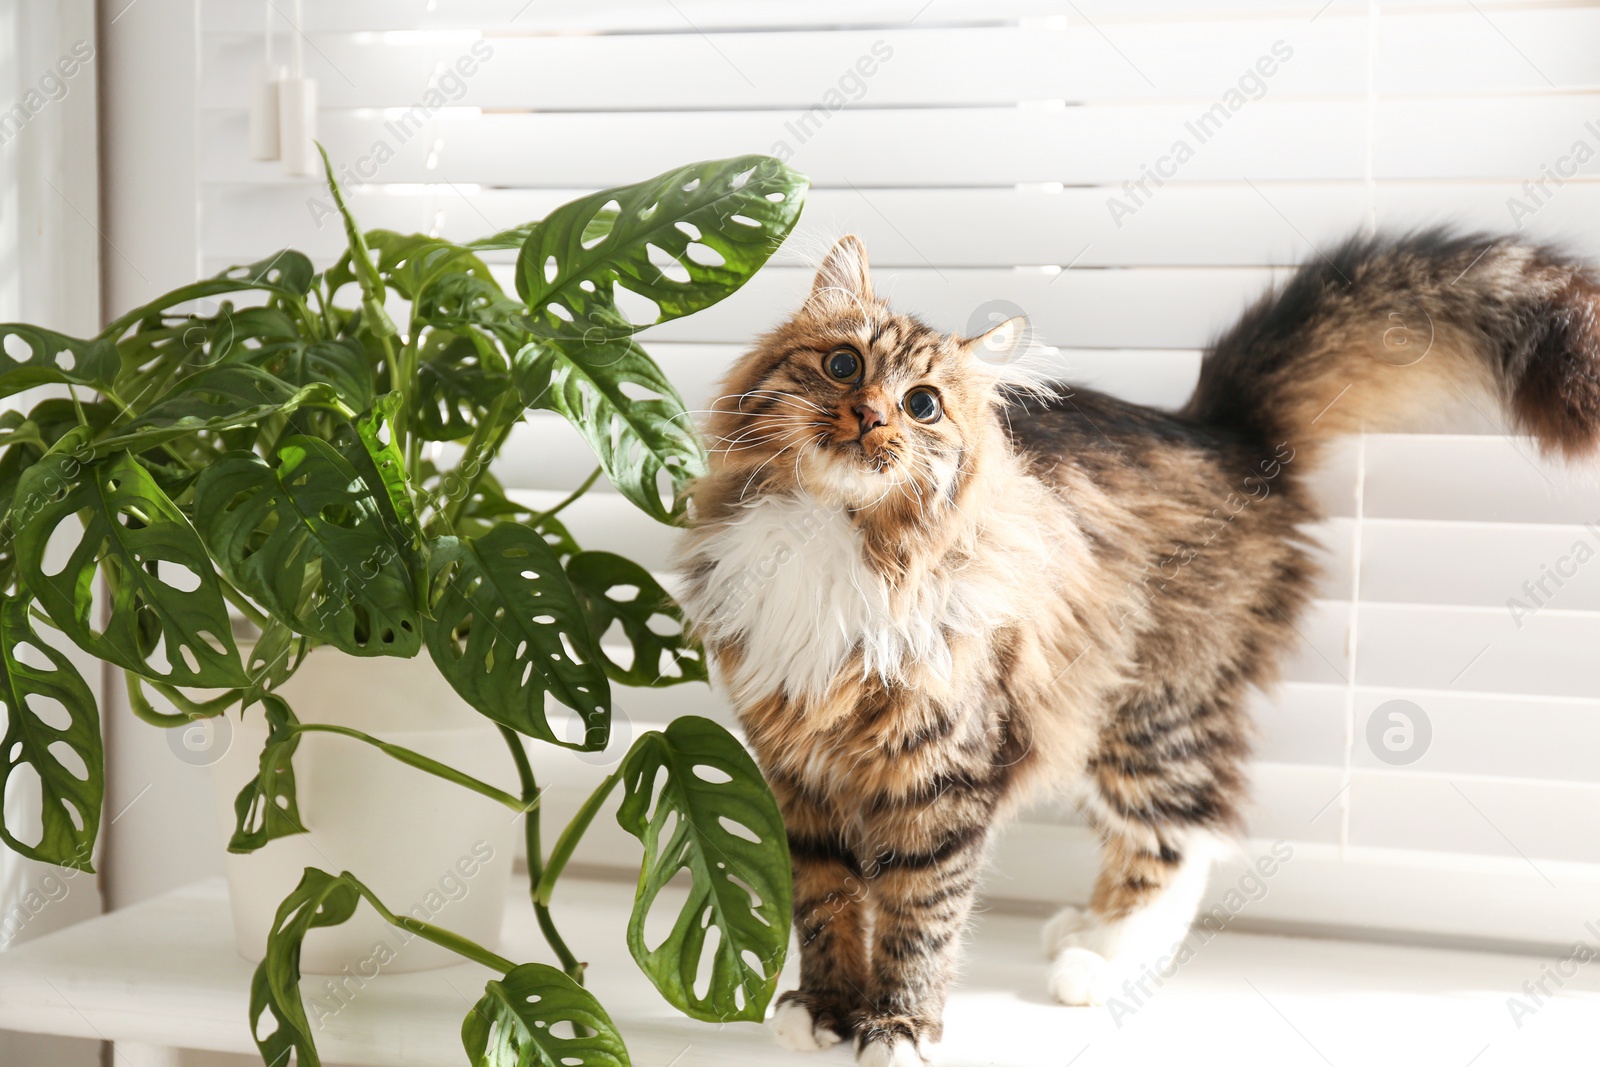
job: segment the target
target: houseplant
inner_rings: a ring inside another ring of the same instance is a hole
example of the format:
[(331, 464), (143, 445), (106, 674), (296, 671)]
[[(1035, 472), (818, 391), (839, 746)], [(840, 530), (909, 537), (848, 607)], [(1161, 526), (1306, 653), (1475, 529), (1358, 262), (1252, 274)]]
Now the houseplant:
[[(676, 523), (702, 454), (674, 389), (632, 336), (648, 324), (696, 312), (733, 292), (760, 267), (797, 221), (807, 183), (777, 160), (754, 156), (698, 164), (569, 203), (542, 220), (465, 245), (425, 236), (359, 231), (328, 168), (329, 189), (344, 221), (350, 251), (323, 273), (294, 251), (175, 290), (83, 341), (25, 325), (0, 326), (0, 397), (51, 384), (60, 394), (0, 418), (0, 699), (7, 707), (0, 788), (24, 765), (36, 773), (44, 815), (37, 840), (0, 825), (6, 844), (37, 859), (90, 871), (103, 791), (102, 741), (93, 693), (61, 650), (68, 642), (124, 672), (136, 714), (170, 728), (239, 707), (264, 715), (270, 729), (256, 776), (239, 795), (230, 849), (249, 851), (299, 831), (292, 758), (301, 736), (331, 730), (523, 813), (533, 908), (562, 969), (507, 960), (443, 929), (390, 911), (353, 873), (310, 869), (281, 907), (252, 987), (251, 1022), (268, 1063), (319, 1063), (298, 989), (300, 941), (311, 928), (343, 923), (364, 900), (391, 924), (499, 971), (462, 1028), (471, 1063), (627, 1064), (626, 1049), (560, 936), (549, 906), (554, 883), (608, 794), (622, 786), (619, 820), (645, 847), (628, 942), (637, 962), (670, 1003), (701, 1020), (759, 1019), (771, 997), (786, 946), (790, 892), (783, 824), (752, 760), (722, 727), (694, 716), (642, 735), (547, 852), (542, 846), (537, 787), (521, 737), (592, 751), (607, 743), (613, 684), (656, 685), (706, 677), (702, 657), (685, 636), (663, 636), (647, 623), (678, 610), (647, 571), (621, 556), (580, 550), (554, 510), (534, 515), (506, 496), (490, 466), (526, 409), (555, 411), (580, 430), (615, 488), (658, 521)], [(429, 657), (462, 699), (497, 725), (521, 784), (515, 795), (367, 733), (299, 721), (277, 688), (319, 644), (358, 656)], [(664, 944), (647, 947), (643, 926), (667, 881), (684, 869), (693, 877), (688, 901)], [(502, 290), (478, 252), (517, 249), (515, 298)], [(581, 717), (583, 741), (564, 741), (546, 718), (546, 693)], [(616, 301), (619, 287), (648, 299), (658, 311), (648, 322), (630, 320)], [(442, 470), (423, 456), (425, 442), (460, 442), (460, 461)], [(613, 659), (597, 638), (618, 622), (632, 653)], [(233, 615), (256, 629), (242, 654)], [(221, 301), (214, 315), (185, 309), (196, 300)], [(708, 968), (710, 988), (697, 995), (693, 978)], [(157, 711), (152, 692), (178, 710)]]

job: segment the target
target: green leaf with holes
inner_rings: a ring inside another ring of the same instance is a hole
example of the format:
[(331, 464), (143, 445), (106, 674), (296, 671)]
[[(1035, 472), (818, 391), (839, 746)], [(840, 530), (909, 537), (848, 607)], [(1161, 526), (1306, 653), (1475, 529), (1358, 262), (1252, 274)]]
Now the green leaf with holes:
[[(540, 224), (540, 220), (534, 220), (467, 243), (466, 247), (479, 251), (520, 249), (533, 231)], [(605, 236), (614, 224), (618, 214), (616, 209), (607, 207), (595, 214), (585, 228), (583, 239), (585, 243)]]
[[(453, 328), (471, 324), (501, 332), (513, 347), (522, 334), (522, 305), (504, 294), (489, 267), (470, 248), (436, 237), (418, 234), (407, 235), (385, 230), (372, 230), (363, 236), (378, 283), (412, 303), (411, 323), (418, 334), (426, 328)], [(336, 292), (344, 285), (361, 278), (354, 247), (326, 274), (330, 292)]]
[[(646, 569), (620, 555), (599, 551), (584, 551), (567, 560), (567, 574), (582, 598), (592, 632), (599, 635), (607, 673), (613, 681), (632, 686), (666, 686), (691, 681), (706, 681), (708, 677), (702, 650), (686, 635), (682, 610)], [(632, 649), (627, 665), (615, 660), (605, 649), (605, 636), (613, 623), (619, 624)]]
[[(710, 1021), (761, 1020), (774, 991), (788, 944), (792, 889), (787, 839), (778, 806), (749, 753), (725, 728), (707, 719), (689, 716), (677, 718), (662, 732), (646, 733), (632, 746), (621, 771), (625, 793), (617, 815), (620, 825), (644, 844), (645, 853), (626, 940), (637, 963), (670, 1003), (694, 1018)], [(645, 924), (666, 885), (682, 870), (692, 878), (687, 899), (666, 938), (653, 948), (645, 943)], [(705, 994), (695, 992), (696, 976), (710, 971)], [(718, 932), (714, 949), (707, 944), (711, 930)]]
[[(165, 392), (147, 397), (142, 414), (118, 432), (166, 425), (181, 419), (207, 420), (235, 415), (241, 412), (270, 409), (287, 402), (297, 391), (294, 386), (260, 367), (241, 363), (229, 363), (201, 369), (174, 381)], [(315, 386), (324, 396), (333, 397), (335, 392), (327, 385)]]
[(316, 273), (311, 262), (303, 253), (286, 249), (256, 263), (232, 267), (211, 278), (180, 287), (119, 317), (102, 331), (99, 338), (117, 341), (133, 326), (156, 326), (162, 322), (162, 312), (187, 303), (240, 292), (258, 292), (302, 302)]
[(511, 387), (511, 379), (503, 356), (492, 340), (477, 331), (456, 332), (435, 329), (428, 332), (420, 348), (415, 398), (415, 431), (426, 441), (451, 441), (467, 439), (486, 419), (494, 401)]
[(335, 448), (353, 465), (365, 485), (382, 490), (373, 497), (395, 544), (404, 545), (407, 564), (414, 572), (418, 566), (423, 537), (394, 423), (402, 399), (398, 393), (389, 393), (378, 398), (373, 407), (351, 422), (340, 426), (335, 436)]
[(139, 324), (139, 328), (118, 341), (123, 369), (115, 384), (120, 395), (136, 410), (146, 410), (151, 402), (187, 378), (224, 367), (250, 363), (268, 350), (292, 345), (299, 336), (296, 318), (273, 306), (236, 308), (230, 301), (223, 301), (214, 313), (204, 314), (201, 309), (189, 308), (182, 312), (156, 312)]
[(110, 385), (120, 368), (120, 358), (114, 345), (105, 339), (80, 340), (50, 330), (23, 324), (0, 324), (0, 398), (37, 386), (52, 384), (73, 384), (102, 389)]
[[(269, 733), (259, 760), (258, 774), (242, 788), (235, 801), (235, 829), (226, 847), (233, 853), (250, 853), (279, 838), (307, 832), (299, 814), (292, 758), (298, 746), (300, 733), (292, 729), (296, 720), (288, 705), (277, 696), (262, 697), (262, 711), (268, 723)], [(241, 714), (249, 714), (251, 708), (247, 703)]]
[[(99, 716), (94, 694), (67, 656), (46, 642), (34, 628), (26, 598), (0, 597), (0, 700), (8, 727), (0, 744), (0, 797), (9, 796), (10, 777), (20, 766), (30, 766), (37, 775), (40, 797), (41, 835), (35, 843), (25, 843), (18, 835), (18, 829), (5, 824), (0, 809), (0, 838), (17, 853), (45, 862), (92, 872), (92, 856), (101, 816), (104, 787), (104, 765)], [(75, 757), (71, 765), (54, 747), (62, 746)]]
[(352, 340), (342, 338), (268, 346), (253, 361), (264, 370), (295, 387), (323, 383), (334, 388), (351, 409), (361, 411), (370, 406), (375, 398), (375, 377), (372, 362), (365, 350)]
[[(426, 626), (428, 647), (436, 664), (462, 698), (493, 721), (524, 734), (567, 747), (592, 750), (605, 747), (610, 726), (610, 689), (598, 650), (579, 603), (555, 551), (538, 532), (513, 522), (500, 522), (478, 539), (443, 537), (432, 542), (429, 586), (434, 608)], [(575, 744), (557, 736), (546, 715), (545, 691), (579, 714), (585, 727), (585, 741)]]
[(455, 331), (476, 337), (484, 347), (486, 369), (504, 374), (507, 368), (500, 347), (512, 353), (528, 339), (525, 310), (520, 301), (506, 295), (495, 280), (470, 273), (452, 272), (432, 280), (419, 298), (415, 310), (415, 321), (428, 323), (433, 329)]
[[(454, 275), (468, 275), (495, 286), (493, 275), (489, 268), (471, 248), (434, 236), (419, 234), (405, 234), (382, 229), (366, 232), (365, 239), (376, 270), (385, 283), (408, 301), (415, 301), (443, 278)], [(427, 321), (433, 321), (433, 315), (424, 315)]]
[[(0, 413), (0, 486), (0, 590), (11, 589), (16, 572), (14, 537), (23, 514), (12, 515), (12, 508), (23, 474), (66, 434), (76, 431), (81, 434), (79, 417), (80, 411), (93, 432), (98, 432), (115, 420), (119, 412), (108, 404), (74, 404), (69, 397), (53, 397), (43, 400), (25, 415), (16, 409)], [(84, 447), (84, 461), (92, 457), (92, 450)]]
[(516, 967), (500, 979), (488, 981), (484, 995), (464, 1020), (461, 1037), (472, 1067), (629, 1067), (630, 1060), (620, 1034), (595, 997), (563, 972), (545, 964), (531, 963)]
[(268, 936), (265, 956), (254, 972), (251, 987), (250, 1023), (262, 1060), (273, 1067), (288, 1067), (292, 1057), (297, 1067), (321, 1067), (314, 1039), (314, 1028), (308, 1020), (300, 991), (300, 959), (303, 940), (312, 929), (343, 924), (353, 915), (361, 897), (354, 880), (308, 867), (294, 891), (281, 903)]
[[(79, 430), (65, 435), (43, 459), (23, 473), (12, 510), (19, 570), (25, 584), (54, 623), (79, 646), (99, 658), (152, 679), (179, 686), (234, 688), (246, 683), (226, 604), (208, 553), (190, 523), (145, 470), (126, 452), (93, 461), (87, 431)], [(111, 591), (103, 626), (95, 613), (96, 576), (105, 578)], [(47, 547), (59, 528), (70, 553), (64, 565), (46, 557)]]
[(80, 420), (80, 412), (91, 429), (97, 433), (107, 428), (120, 414), (113, 404), (107, 403), (74, 402), (69, 396), (43, 398), (23, 419), (17, 411), (6, 412), (4, 416), (9, 424), (44, 443), (41, 452), (54, 445), (69, 433), (77, 430), (85, 423)]
[(247, 708), (267, 695), (272, 693), (297, 670), (312, 646), (310, 639), (295, 632), (282, 622), (269, 616), (261, 634), (246, 653), (246, 672), (252, 682), (244, 691), (241, 698), (243, 708)]
[(278, 448), (276, 468), (252, 452), (229, 452), (204, 470), (196, 483), (194, 509), (203, 539), (229, 579), (277, 619), (296, 631), (355, 655), (410, 657), (421, 648), (421, 619), (416, 605), (419, 592), (407, 561), (409, 546), (397, 541), (385, 516), (388, 497), (329, 443), (296, 434)]
[(561, 414), (584, 436), (611, 482), (634, 504), (662, 523), (676, 523), (683, 514), (687, 484), (705, 470), (705, 455), (679, 395), (654, 361), (629, 337), (590, 344), (572, 339), (553, 339), (529, 344), (515, 355), (514, 374), (525, 404)]
[(0, 449), (5, 449), (15, 445), (30, 447), (42, 452), (49, 447), (40, 427), (17, 409), (10, 409), (0, 412)]
[[(165, 398), (145, 416), (93, 444), (97, 456), (121, 450), (137, 453), (199, 434), (211, 436), (229, 431), (261, 426), (263, 422), (284, 417), (303, 407), (318, 407), (341, 412), (346, 410), (335, 388), (322, 382), (295, 390), (254, 367), (229, 366), (185, 380), (182, 389)], [(255, 403), (240, 407), (251, 398), (248, 392), (229, 393), (229, 386), (247, 387), (252, 382), (262, 387)], [(226, 447), (213, 437), (212, 450), (219, 451)]]
[[(707, 308), (739, 289), (767, 260), (798, 221), (808, 180), (773, 157), (751, 155), (688, 165), (638, 184), (606, 190), (563, 205), (531, 228), (517, 259), (517, 289), (529, 310), (528, 327), (539, 336), (614, 337)], [(651, 301), (657, 312), (645, 321), (630, 321), (617, 306), (618, 287)]]

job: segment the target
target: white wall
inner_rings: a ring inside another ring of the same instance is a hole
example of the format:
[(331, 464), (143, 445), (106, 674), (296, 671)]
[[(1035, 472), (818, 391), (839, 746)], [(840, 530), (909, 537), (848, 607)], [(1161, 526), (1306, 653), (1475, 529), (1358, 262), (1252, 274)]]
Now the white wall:
[[(93, 0), (0, 0), (0, 321), (29, 321), (70, 333), (92, 333), (99, 329), (98, 178), (96, 166), (96, 74)], [(97, 914), (102, 907), (97, 877), (61, 871), (0, 849), (0, 951)], [(90, 1067), (99, 1062), (100, 1043), (0, 1032), (0, 1063), (10, 1067)], [(37, 818), (37, 797), (16, 789), (4, 798), (7, 821)], [(98, 666), (75, 656), (89, 679), (98, 678)], [(6, 405), (29, 403), (31, 396), (8, 397)]]
[[(134, 3), (118, 0), (101, 11), (103, 108), (102, 139), (104, 225), (109, 249), (104, 256), (105, 307), (117, 314), (195, 279), (199, 274), (196, 178), (196, 76), (197, 5), (189, 0)], [(123, 907), (221, 870), (221, 843), (217, 842), (206, 770), (179, 759), (171, 747), (174, 736), (131, 718), (118, 679), (113, 679), (106, 706), (108, 778), (106, 812), (120, 815), (105, 835), (108, 907)]]

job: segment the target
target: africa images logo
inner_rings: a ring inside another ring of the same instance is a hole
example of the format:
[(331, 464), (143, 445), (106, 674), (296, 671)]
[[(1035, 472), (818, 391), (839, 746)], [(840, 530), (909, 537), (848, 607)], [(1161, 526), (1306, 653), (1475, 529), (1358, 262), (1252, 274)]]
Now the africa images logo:
[(1421, 759), (1430, 747), (1433, 733), (1431, 721), (1426, 713), (1419, 705), (1405, 699), (1394, 699), (1384, 703), (1374, 710), (1367, 722), (1365, 736), (1368, 747), (1379, 760), (1392, 766), (1407, 766)]

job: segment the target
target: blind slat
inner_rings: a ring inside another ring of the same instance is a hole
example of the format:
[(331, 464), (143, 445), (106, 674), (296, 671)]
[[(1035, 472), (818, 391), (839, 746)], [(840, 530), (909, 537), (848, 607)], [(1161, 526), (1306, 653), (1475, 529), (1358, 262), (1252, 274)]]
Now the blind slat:
[[(1119, 227), (1106, 204), (1115, 191), (1101, 188), (911, 189), (812, 189), (797, 233), (774, 257), (773, 263), (792, 265), (816, 260), (830, 238), (849, 231), (866, 241), (875, 267), (949, 266), (998, 267), (1076, 264), (1076, 268), (1163, 266), (1281, 266), (1301, 263), (1311, 243), (1324, 249), (1353, 232), (1364, 211), (1366, 192), (1360, 183), (1282, 182), (1261, 193), (1238, 182), (1168, 186)], [(355, 190), (351, 206), (367, 226), (407, 232), (436, 232), (463, 241), (539, 217), (595, 188), (548, 190), (490, 188), (457, 182), (400, 192), (387, 185)], [(286, 243), (330, 262), (344, 251), (341, 228), (306, 206), (313, 192), (302, 185), (214, 186), (206, 196), (204, 236), (209, 255), (241, 263)], [(1514, 224), (1507, 202), (1527, 197), (1519, 182), (1409, 183), (1379, 187), (1377, 201), (1378, 226), (1397, 229), (1445, 221), (1466, 229), (1504, 230)], [(1525, 222), (1528, 235), (1558, 242), (1600, 259), (1600, 181), (1570, 184)]]
[[(917, 25), (976, 24), (1066, 16), (1105, 25), (1160, 20), (1208, 21), (1231, 18), (1284, 21), (1283, 0), (1231, 0), (1202, 8), (1187, 0), (937, 0), (909, 13), (902, 0), (817, 0), (800, 6), (733, 0), (676, 0), (671, 6), (630, 0), (543, 0), (531, 7), (523, 0), (459, 0), (435, 4), (397, 4), (389, 0), (342, 0), (306, 8), (306, 28), (315, 31), (397, 31), (501, 27), (529, 32), (691, 32), (695, 27), (706, 33), (762, 27), (871, 26), (902, 24), (914, 14)], [(202, 25), (209, 31), (253, 32), (261, 25), (260, 7), (252, 0), (206, 0)], [(1470, 12), (1475, 6), (1462, 0), (1401, 0), (1384, 6), (1393, 14)], [(1367, 0), (1332, 0), (1317, 18), (1361, 20), (1368, 12)], [(1492, 0), (1478, 5), (1502, 17), (1516, 11), (1546, 6), (1549, 0)]]
[[(384, 182), (525, 185), (533, 174), (546, 186), (608, 185), (669, 168), (684, 158), (715, 158), (758, 149), (785, 157), (823, 186), (998, 186), (1045, 182), (1120, 186), (1154, 166), (1171, 171), (1171, 182), (1364, 178), (1367, 107), (1356, 101), (1279, 102), (1269, 97), (1199, 126), (1203, 109), (1194, 104), (1139, 104), (1047, 110), (1008, 108), (847, 109), (802, 123), (782, 112), (483, 113), (452, 107), (403, 121), (404, 101), (396, 112), (332, 111), (321, 116), (320, 134), (331, 154), (364, 180), (380, 173)], [(1374, 173), (1379, 179), (1524, 179), (1568, 156), (1600, 109), (1596, 93), (1387, 102), (1377, 110)], [(249, 160), (244, 115), (214, 111), (201, 116), (202, 173), (207, 182), (287, 181), (277, 167)], [(939, 167), (927, 166), (936, 146), (968, 146), (966, 151), (938, 153)], [(1572, 170), (1588, 177), (1600, 172), (1591, 156)], [(1180, 162), (1174, 147), (1181, 140), (1191, 153)]]
[[(1211, 101), (1244, 78), (1246, 95), (1365, 97), (1367, 30), (1361, 19), (1146, 21), (1120, 27), (1115, 44), (1076, 18), (1040, 26), (898, 27), (718, 33), (715, 43), (721, 62), (699, 34), (539, 37), (491, 36), (483, 63), (466, 63), (467, 78), (445, 82), (449, 96), (470, 92), (471, 104), (492, 109), (584, 110), (747, 108), (807, 109), (828, 95), (874, 107), (1007, 104), (1020, 100), (1108, 101), (1150, 99)], [(1393, 16), (1381, 22), (1376, 86), (1384, 97), (1591, 88), (1600, 83), (1600, 55), (1563, 44), (1600, 35), (1600, 8), (1505, 12), (1491, 24), (1471, 9), (1435, 16)], [(324, 107), (381, 107), (414, 102), (460, 56), (472, 57), (470, 36), (445, 34), (390, 40), (373, 33), (313, 34), (307, 71), (325, 84)], [(247, 106), (249, 69), (261, 51), (259, 33), (211, 36), (203, 99), (208, 108)], [(635, 71), (636, 79), (593, 79), (589, 72), (605, 68)], [(950, 69), (983, 69), (985, 77), (950, 79)], [(1505, 46), (1509, 37), (1524, 54)]]

